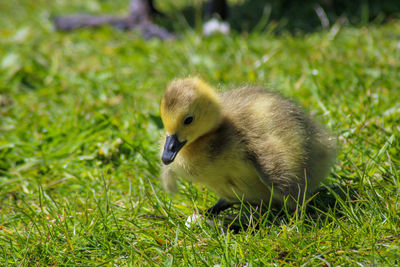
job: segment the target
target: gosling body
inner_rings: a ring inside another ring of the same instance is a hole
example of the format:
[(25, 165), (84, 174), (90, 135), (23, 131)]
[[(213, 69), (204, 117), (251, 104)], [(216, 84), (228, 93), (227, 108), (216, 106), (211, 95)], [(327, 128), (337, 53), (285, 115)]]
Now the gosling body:
[(328, 173), (335, 157), (335, 140), (313, 121), (296, 105), (278, 94), (265, 91), (261, 88), (245, 87), (218, 94), (208, 85), (198, 78), (189, 78), (172, 82), (166, 90), (161, 103), (161, 115), (167, 134), (167, 138), (162, 157), (164, 164), (162, 171), (162, 180), (167, 190), (174, 191), (176, 187), (176, 179), (180, 178), (203, 184), (217, 194), (222, 199), (208, 212), (217, 213), (233, 204), (242, 202), (259, 205), (260, 204), (281, 206), (285, 203), (290, 209), (302, 202), (307, 193), (313, 192)]

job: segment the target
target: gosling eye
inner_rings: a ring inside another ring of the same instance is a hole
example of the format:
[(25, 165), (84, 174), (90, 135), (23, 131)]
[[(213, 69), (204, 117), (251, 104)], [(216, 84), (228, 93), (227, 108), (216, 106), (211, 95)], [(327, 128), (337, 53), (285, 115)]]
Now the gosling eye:
[(192, 123), (194, 119), (193, 115), (190, 115), (186, 116), (183, 122), (184, 125), (188, 125)]

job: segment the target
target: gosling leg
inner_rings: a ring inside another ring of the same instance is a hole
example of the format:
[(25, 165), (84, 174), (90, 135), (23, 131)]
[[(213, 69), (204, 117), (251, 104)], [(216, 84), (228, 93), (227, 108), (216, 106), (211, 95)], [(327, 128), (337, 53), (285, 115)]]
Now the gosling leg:
[(205, 211), (205, 214), (208, 215), (217, 215), (221, 212), (227, 209), (233, 205), (222, 198), (218, 200), (217, 203), (210, 208)]

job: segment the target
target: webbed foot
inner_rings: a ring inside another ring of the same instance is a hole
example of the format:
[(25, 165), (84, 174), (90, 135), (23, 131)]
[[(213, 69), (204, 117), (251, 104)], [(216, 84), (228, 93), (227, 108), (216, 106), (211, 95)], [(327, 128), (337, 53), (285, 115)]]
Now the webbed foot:
[(227, 209), (232, 206), (232, 203), (230, 203), (222, 198), (218, 200), (217, 203), (205, 211), (205, 215), (209, 216), (213, 216), (217, 215), (221, 212)]

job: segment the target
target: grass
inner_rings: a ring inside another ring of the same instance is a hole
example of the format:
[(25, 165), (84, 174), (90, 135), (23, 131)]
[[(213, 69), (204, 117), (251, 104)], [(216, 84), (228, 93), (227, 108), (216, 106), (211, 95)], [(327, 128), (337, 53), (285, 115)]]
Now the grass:
[[(400, 121), (400, 21), (394, 20), (387, 24), (358, 27), (335, 25), (325, 31), (294, 36), (283, 33), (277, 36), (272, 27), (246, 34), (233, 33), (226, 36), (203, 37), (188, 29), (176, 41), (142, 40), (133, 32), (122, 32), (106, 27), (96, 30), (80, 30), (69, 33), (54, 33), (47, 15), (81, 8), (104, 12), (118, 12), (125, 2), (119, 0), (115, 6), (107, 2), (85, 1), (59, 1), (55, 2), (19, 0), (0, 3), (0, 194), (0, 265), (167, 265), (215, 265), (228, 266), (289, 265), (344, 266), (367, 265), (398, 266), (400, 257), (400, 143), (399, 139)], [(216, 196), (205, 188), (185, 182), (180, 184), (178, 195), (172, 196), (164, 192), (158, 179), (160, 164), (158, 149), (162, 132), (158, 111), (161, 94), (170, 80), (192, 74), (198, 74), (222, 90), (247, 83), (267, 86), (295, 99), (311, 113), (316, 115), (339, 138), (340, 148), (336, 166), (325, 183), (343, 185), (358, 191), (354, 201), (340, 200), (336, 208), (321, 211), (321, 217), (313, 218), (301, 213), (288, 215), (271, 223), (274, 218), (264, 216), (260, 230), (222, 233), (220, 228), (203, 223), (191, 229), (185, 227), (186, 218), (195, 210), (204, 210), (216, 200)]]

